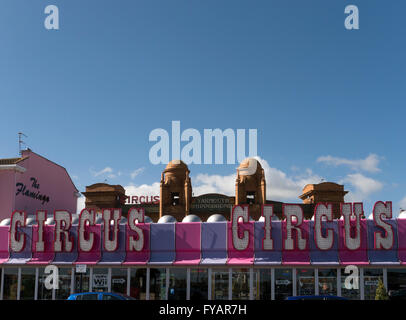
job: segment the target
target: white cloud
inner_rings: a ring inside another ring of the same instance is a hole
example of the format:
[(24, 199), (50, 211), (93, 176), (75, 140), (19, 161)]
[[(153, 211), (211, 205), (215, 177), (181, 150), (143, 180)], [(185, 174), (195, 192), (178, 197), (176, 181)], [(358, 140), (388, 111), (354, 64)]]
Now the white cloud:
[(289, 176), (284, 172), (278, 169), (269, 166), (267, 161), (257, 157), (257, 159), (261, 164), (265, 172), (266, 181), (267, 187), (267, 198), (278, 201), (284, 201), (291, 200), (296, 202), (301, 194), (304, 187), (308, 184), (313, 184), (322, 182), (322, 177), (318, 175), (313, 173), (310, 169), (305, 170), (304, 174), (293, 176)]
[[(298, 201), (299, 196), (302, 192), (303, 187), (307, 184), (318, 183), (323, 179), (310, 170), (306, 170), (305, 174), (296, 176), (289, 176), (282, 171), (275, 168), (270, 167), (267, 161), (258, 157), (255, 158), (261, 163), (265, 173), (267, 198), (277, 201), (287, 201), (285, 200)], [(235, 196), (235, 185), (236, 173), (226, 176), (202, 174), (198, 174), (192, 183), (193, 185), (193, 192), (195, 196), (207, 193), (222, 193), (231, 196)]]
[[(301, 174), (288, 174), (276, 168), (271, 167), (266, 160), (256, 157), (263, 167), (265, 174), (267, 199), (285, 202), (301, 202), (298, 198), (306, 184), (318, 184), (325, 179), (308, 169)], [(233, 196), (235, 195), (235, 186), (236, 172), (229, 175), (211, 175), (202, 173), (192, 177), (193, 196), (196, 196), (209, 193), (218, 193)], [(346, 190), (350, 191), (345, 198), (345, 202), (361, 202), (366, 200), (370, 195), (383, 189), (383, 183), (359, 173), (355, 173), (348, 175), (337, 183), (347, 185)], [(160, 182), (156, 182), (149, 184), (135, 185), (131, 184), (123, 187), (126, 191), (126, 195), (134, 195), (155, 196), (160, 194)], [(79, 212), (85, 207), (85, 197), (81, 196), (78, 200), (77, 212)], [(114, 170), (109, 167), (97, 172), (98, 176), (102, 174), (114, 174)], [(135, 170), (131, 173), (131, 177), (134, 178), (145, 169), (143, 167)], [(406, 196), (399, 203), (402, 208), (406, 209)]]
[[(99, 171), (95, 171), (92, 169), (90, 169), (91, 174), (95, 177), (102, 176), (100, 175), (105, 175), (109, 178), (116, 178), (117, 176), (117, 174), (115, 174), (113, 169), (110, 167), (105, 167), (105, 168)], [(121, 172), (118, 172), (119, 177), (121, 174)]]
[(346, 197), (346, 202), (354, 202), (363, 201), (370, 195), (381, 190), (383, 187), (383, 183), (371, 178), (365, 176), (359, 173), (351, 174), (347, 175), (344, 179), (339, 182), (341, 184), (346, 183), (350, 184), (353, 188), (353, 192), (349, 193)]
[(156, 182), (151, 185), (145, 184), (144, 184), (137, 186), (133, 185), (123, 186), (126, 191), (126, 195), (138, 195), (151, 196), (155, 196), (160, 194), (160, 182)]
[(130, 175), (131, 179), (133, 179), (137, 176), (144, 171), (145, 168), (143, 167), (141, 168), (139, 168), (133, 171)]
[(110, 167), (107, 167), (101, 170), (102, 171), (94, 172), (93, 170), (93, 175), (96, 177), (101, 175), (103, 174), (112, 173), (113, 171), (114, 170)]
[(193, 180), (193, 176), (192, 179), (193, 194), (196, 196), (209, 193), (218, 193), (225, 194), (231, 196), (235, 194), (235, 184), (236, 174), (233, 174), (224, 176), (218, 175), (198, 174)]
[[(271, 199), (277, 201), (292, 201), (297, 202), (303, 188), (306, 184), (319, 183), (322, 179), (319, 175), (315, 174), (308, 168), (303, 175), (290, 176), (278, 169), (270, 167), (267, 161), (260, 158), (256, 157), (261, 164), (265, 172), (267, 188), (267, 199)], [(210, 193), (218, 193), (230, 196), (235, 196), (235, 185), (236, 173), (228, 175), (220, 175), (198, 174), (191, 177), (194, 196)], [(151, 184), (133, 185), (124, 186), (127, 195), (136, 195), (155, 196), (160, 194), (160, 183), (156, 182)]]
[(380, 161), (380, 157), (375, 154), (371, 154), (364, 159), (351, 160), (343, 158), (335, 157), (329, 155), (327, 156), (322, 156), (317, 159), (317, 162), (322, 162), (336, 167), (342, 165), (348, 166), (352, 169), (358, 171), (360, 170), (373, 173), (375, 172), (379, 172), (380, 170), (378, 167)]

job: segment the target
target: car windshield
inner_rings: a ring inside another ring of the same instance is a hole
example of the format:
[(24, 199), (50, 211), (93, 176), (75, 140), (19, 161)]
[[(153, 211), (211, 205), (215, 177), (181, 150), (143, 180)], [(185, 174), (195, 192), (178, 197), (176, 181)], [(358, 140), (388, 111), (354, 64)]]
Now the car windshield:
[(136, 299), (125, 294), (121, 293), (117, 293), (113, 292), (114, 293), (107, 293), (103, 294), (103, 300), (136, 300)]
[(95, 294), (84, 294), (78, 295), (76, 296), (76, 300), (98, 300), (98, 294), (94, 293)]
[(136, 299), (130, 296), (123, 294), (119, 293), (115, 293), (113, 294), (122, 298), (122, 299), (129, 300), (136, 300)]

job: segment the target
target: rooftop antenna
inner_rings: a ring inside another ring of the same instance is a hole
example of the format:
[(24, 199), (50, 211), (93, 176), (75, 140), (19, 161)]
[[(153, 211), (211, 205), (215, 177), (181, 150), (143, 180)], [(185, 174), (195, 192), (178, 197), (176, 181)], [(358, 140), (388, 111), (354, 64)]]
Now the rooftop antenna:
[(19, 139), (19, 153), (21, 157), (22, 155), (22, 147), (23, 143), (25, 145), (27, 144), (21, 139), (23, 139), (22, 136), (27, 137), (28, 137), (28, 136), (21, 132), (18, 133)]

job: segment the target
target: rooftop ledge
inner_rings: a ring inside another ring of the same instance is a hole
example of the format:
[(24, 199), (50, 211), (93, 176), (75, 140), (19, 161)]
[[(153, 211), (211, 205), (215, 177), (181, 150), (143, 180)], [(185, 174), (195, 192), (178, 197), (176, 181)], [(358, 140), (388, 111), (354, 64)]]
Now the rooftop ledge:
[(26, 168), (23, 167), (18, 165), (19, 164), (10, 164), (6, 165), (0, 165), (0, 171), (3, 170), (10, 170), (18, 172), (23, 173), (26, 171)]

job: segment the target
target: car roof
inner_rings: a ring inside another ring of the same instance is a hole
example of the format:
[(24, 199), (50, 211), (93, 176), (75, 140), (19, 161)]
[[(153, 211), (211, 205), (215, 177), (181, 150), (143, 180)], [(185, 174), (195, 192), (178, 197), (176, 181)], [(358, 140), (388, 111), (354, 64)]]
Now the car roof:
[(108, 292), (83, 292), (79, 293), (75, 293), (70, 295), (73, 296), (83, 295), (94, 294), (102, 294), (107, 295), (105, 294), (111, 295), (126, 296), (126, 295), (120, 293)]

